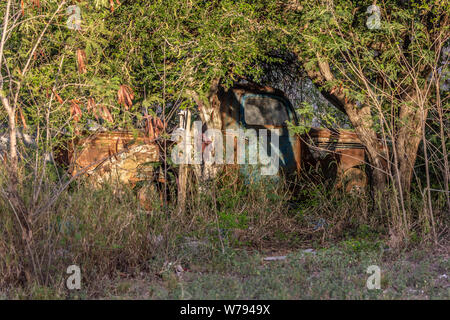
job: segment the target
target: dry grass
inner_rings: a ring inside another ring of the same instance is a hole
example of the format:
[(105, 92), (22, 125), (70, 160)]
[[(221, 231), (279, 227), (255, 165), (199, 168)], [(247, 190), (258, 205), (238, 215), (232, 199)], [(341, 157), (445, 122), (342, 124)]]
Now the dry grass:
[[(191, 180), (186, 208), (181, 211), (173, 200), (177, 198), (168, 189), (169, 201), (163, 206), (160, 196), (150, 187), (145, 199), (153, 205), (142, 207), (135, 190), (123, 186), (105, 185), (99, 190), (82, 181), (74, 182), (61, 194), (56, 202), (43, 211), (31, 217), (32, 239), (25, 248), (18, 224), (10, 205), (4, 197), (0, 202), (0, 284), (6, 297), (28, 298), (90, 298), (104, 295), (107, 284), (122, 279), (147, 278), (177, 283), (173, 277), (173, 267), (194, 260), (193, 268), (201, 261), (217, 271), (226, 270), (238, 252), (284, 252), (307, 246), (328, 247), (333, 243), (348, 241), (348, 245), (364, 250), (378, 248), (380, 243), (388, 243), (392, 237), (389, 216), (377, 211), (367, 194), (345, 195), (340, 191), (307, 181), (299, 181), (294, 185), (282, 179), (276, 183), (264, 180), (247, 184), (237, 172), (228, 172), (205, 186), (200, 193)], [(65, 288), (66, 268), (74, 263), (82, 268), (83, 291), (76, 293), (70, 292)], [(24, 187), (20, 190), (26, 203), (31, 203), (31, 190)], [(415, 232), (410, 238), (409, 245), (422, 242), (420, 234)], [(446, 220), (437, 221), (440, 230), (445, 231)], [(115, 296), (132, 289), (116, 288)], [(42, 200), (51, 198), (43, 192)], [(448, 234), (442, 233), (441, 238), (446, 239)], [(46, 186), (50, 190), (51, 179)]]

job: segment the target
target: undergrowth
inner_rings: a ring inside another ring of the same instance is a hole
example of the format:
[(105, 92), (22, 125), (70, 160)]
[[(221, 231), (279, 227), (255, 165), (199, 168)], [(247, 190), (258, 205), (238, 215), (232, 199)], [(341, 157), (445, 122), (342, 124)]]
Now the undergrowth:
[[(104, 289), (105, 283), (118, 277), (139, 277), (145, 274), (161, 277), (174, 266), (168, 262), (185, 264), (202, 260), (214, 270), (228, 270), (233, 267), (235, 257), (243, 252), (271, 252), (295, 250), (299, 248), (311, 247), (315, 249), (331, 247), (340, 242), (350, 252), (368, 252), (382, 250), (390, 246), (389, 217), (377, 211), (368, 193), (345, 194), (341, 191), (308, 181), (288, 182), (282, 178), (275, 184), (263, 180), (248, 184), (236, 173), (227, 172), (199, 189), (195, 188), (192, 179), (189, 184), (186, 208), (178, 207), (176, 201), (165, 201), (155, 188), (147, 188), (144, 206), (140, 200), (135, 189), (108, 183), (96, 189), (86, 181), (73, 182), (47, 210), (31, 217), (32, 238), (28, 248), (23, 248), (23, 243), (14, 212), (4, 197), (0, 202), (0, 287), (6, 296), (20, 298), (86, 298), (98, 296)], [(84, 290), (75, 294), (66, 290), (67, 268), (71, 265), (77, 265), (81, 267)], [(441, 239), (447, 239), (445, 217), (438, 221), (441, 232)], [(417, 233), (412, 233), (410, 245), (419, 244)], [(24, 199), (32, 199), (31, 191), (23, 187)]]

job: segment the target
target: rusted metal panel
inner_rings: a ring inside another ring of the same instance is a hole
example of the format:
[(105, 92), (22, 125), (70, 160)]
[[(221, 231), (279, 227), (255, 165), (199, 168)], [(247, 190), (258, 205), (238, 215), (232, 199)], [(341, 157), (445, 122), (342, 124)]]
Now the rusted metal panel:
[(75, 143), (69, 155), (69, 159), (71, 166), (71, 174), (74, 176), (80, 174), (85, 174), (94, 180), (94, 182), (99, 183), (106, 181), (118, 181), (122, 183), (133, 185), (139, 181), (152, 179), (154, 170), (151, 164), (159, 161), (159, 149), (156, 143), (150, 142), (141, 134), (136, 135), (131, 132), (125, 132), (118, 131), (114, 132), (103, 132), (81, 139)]
[(316, 149), (315, 151), (324, 152), (332, 154), (335, 160), (338, 164), (338, 170), (342, 172), (352, 167), (355, 167), (364, 164), (365, 154), (365, 149), (358, 138), (356, 133), (346, 130), (333, 131), (326, 129), (318, 129), (312, 128), (308, 133), (304, 135), (305, 140), (310, 142)]

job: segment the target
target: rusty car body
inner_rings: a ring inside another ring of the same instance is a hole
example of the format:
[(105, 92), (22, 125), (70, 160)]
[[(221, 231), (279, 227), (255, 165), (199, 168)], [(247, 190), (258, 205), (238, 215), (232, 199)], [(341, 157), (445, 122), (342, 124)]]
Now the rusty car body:
[(73, 142), (69, 152), (70, 173), (74, 176), (83, 174), (88, 177), (93, 183), (97, 185), (107, 181), (116, 181), (133, 186), (142, 181), (147, 181), (153, 179), (155, 175), (153, 163), (159, 163), (159, 148), (157, 144), (148, 140), (142, 133), (135, 133), (128, 131), (115, 131), (111, 132), (101, 132), (93, 134)]
[(287, 122), (298, 125), (298, 120), (295, 110), (287, 97), (282, 91), (269, 87), (260, 86), (249, 83), (230, 88), (219, 93), (220, 108), (223, 132), (227, 129), (278, 129), (282, 132), (279, 136), (279, 150), (275, 150), (280, 156), (280, 166), (284, 173), (300, 175), (304, 171), (311, 167), (321, 166), (326, 176), (334, 176), (337, 187), (344, 187), (348, 191), (354, 188), (364, 188), (368, 182), (367, 175), (362, 167), (365, 162), (365, 149), (355, 133), (349, 130), (336, 130), (312, 128), (306, 133), (301, 135), (291, 133), (288, 129)]
[[(367, 175), (362, 167), (365, 162), (365, 150), (355, 133), (348, 130), (335, 130), (311, 128), (308, 132), (302, 135), (294, 134), (288, 130), (287, 122), (298, 125), (298, 120), (295, 110), (289, 100), (282, 91), (269, 87), (264, 87), (252, 84), (234, 86), (227, 90), (222, 88), (217, 95), (220, 102), (220, 114), (222, 122), (222, 131), (226, 134), (227, 129), (279, 129), (279, 150), (275, 150), (279, 155), (279, 163), (282, 173), (300, 175), (312, 167), (321, 167), (326, 176), (334, 176), (336, 186), (343, 187), (348, 191), (354, 188), (364, 188), (368, 182)], [(160, 161), (158, 145), (142, 133), (137, 133), (116, 131), (97, 133), (74, 142), (69, 156), (70, 170), (72, 175), (86, 174), (96, 185), (111, 179), (133, 186), (142, 181), (155, 180), (156, 173), (154, 164)], [(241, 166), (240, 171), (246, 176), (250, 175), (247, 166)]]

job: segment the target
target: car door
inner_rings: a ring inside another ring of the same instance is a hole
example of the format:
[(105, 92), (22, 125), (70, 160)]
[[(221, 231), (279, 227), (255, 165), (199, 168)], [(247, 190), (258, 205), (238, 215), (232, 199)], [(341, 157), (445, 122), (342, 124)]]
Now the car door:
[[(242, 129), (247, 130), (252, 129), (256, 131), (258, 139), (265, 139), (264, 134), (264, 129), (267, 130), (267, 150), (261, 150), (268, 157), (278, 157), (277, 161), (280, 171), (287, 173), (299, 172), (301, 157), (300, 153), (301, 149), (301, 144), (298, 136), (289, 133), (286, 122), (289, 121), (297, 124), (295, 113), (289, 101), (283, 97), (276, 95), (265, 93), (244, 93), (240, 98), (240, 117), (239, 122)], [(247, 163), (241, 170), (246, 176), (257, 178), (261, 175), (261, 170), (254, 170), (256, 166)], [(258, 144), (250, 143), (246, 138), (246, 155), (250, 152), (255, 152), (259, 154), (261, 146)], [(274, 134), (278, 135), (278, 144), (274, 140)], [(249, 173), (249, 169), (254, 169)], [(247, 155), (245, 160), (248, 161)]]

